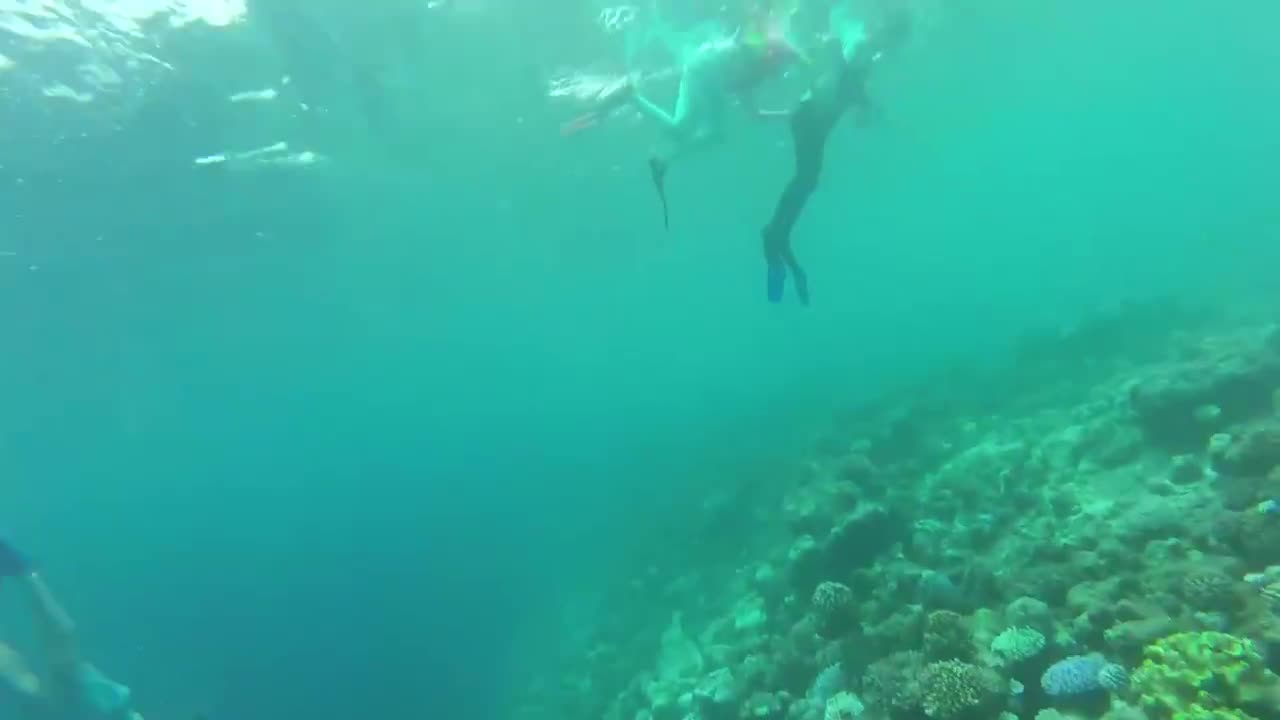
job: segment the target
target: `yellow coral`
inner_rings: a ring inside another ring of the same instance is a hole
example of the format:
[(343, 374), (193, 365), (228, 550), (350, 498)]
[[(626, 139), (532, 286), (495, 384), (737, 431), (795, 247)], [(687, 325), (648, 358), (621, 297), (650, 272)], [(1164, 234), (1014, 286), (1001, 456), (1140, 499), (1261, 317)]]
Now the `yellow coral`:
[(1264, 660), (1249, 640), (1218, 632), (1178, 633), (1157, 641), (1146, 649), (1144, 662), (1133, 677), (1133, 684), (1143, 708), (1159, 720), (1255, 720), (1239, 706), (1247, 706), (1280, 693), (1280, 679), (1266, 669)]

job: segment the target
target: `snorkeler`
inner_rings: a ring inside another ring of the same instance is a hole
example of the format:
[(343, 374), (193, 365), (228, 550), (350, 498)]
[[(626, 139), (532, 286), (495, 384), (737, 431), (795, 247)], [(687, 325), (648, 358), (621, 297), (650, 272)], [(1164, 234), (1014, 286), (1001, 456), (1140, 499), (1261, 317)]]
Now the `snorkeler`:
[(72, 621), (41, 578), (32, 568), (23, 555), (0, 537), (0, 581), (13, 580), (21, 587), (30, 602), (39, 639), (47, 656), (48, 669), (47, 677), (41, 678), (29, 669), (20, 654), (0, 642), (0, 715), (28, 720), (142, 720), (142, 716), (132, 709), (130, 689), (110, 680), (80, 657)]
[(786, 117), (789, 121), (795, 161), (794, 173), (780, 197), (772, 218), (762, 232), (767, 269), (767, 295), (770, 302), (782, 301), (788, 273), (792, 276), (800, 302), (807, 305), (809, 301), (807, 277), (791, 250), (791, 233), (811, 194), (816, 190), (822, 170), (826, 140), (845, 111), (852, 107), (868, 112), (872, 105), (866, 91), (866, 83), (872, 69), (886, 53), (901, 46), (910, 34), (911, 18), (904, 10), (892, 14), (875, 35), (864, 39), (860, 27), (845, 26), (840, 59), (832, 70), (817, 77), (810, 89), (793, 110), (776, 112), (762, 111), (763, 115)]
[(761, 83), (777, 75), (791, 63), (805, 60), (803, 53), (789, 41), (772, 13), (754, 22), (755, 27), (745, 31), (740, 29), (731, 36), (705, 42), (694, 49), (682, 66), (676, 103), (671, 113), (643, 96), (629, 79), (602, 91), (594, 109), (563, 126), (562, 133), (568, 135), (593, 126), (614, 110), (630, 105), (661, 127), (667, 145), (662, 151), (653, 153), (649, 160), (651, 178), (662, 204), (664, 227), (670, 226), (664, 180), (670, 163), (684, 154), (714, 144), (723, 138), (726, 109), (735, 97), (751, 105), (750, 95)]

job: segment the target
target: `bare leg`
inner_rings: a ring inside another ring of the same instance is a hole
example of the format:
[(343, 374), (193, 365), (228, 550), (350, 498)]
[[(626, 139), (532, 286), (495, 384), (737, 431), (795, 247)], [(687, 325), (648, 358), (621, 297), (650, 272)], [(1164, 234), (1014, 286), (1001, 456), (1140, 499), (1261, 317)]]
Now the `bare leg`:
[(669, 113), (659, 106), (641, 95), (637, 92), (633, 100), (634, 105), (644, 116), (657, 123), (665, 130), (669, 132), (675, 132), (677, 128), (676, 119), (674, 115)]
[(118, 717), (141, 720), (141, 716), (131, 709), (131, 691), (125, 686), (114, 682), (81, 660), (73, 621), (38, 574), (15, 547), (0, 536), (0, 579), (20, 584), (28, 598), (37, 632), (44, 646), (50, 670), (47, 683), (41, 683), (11, 650), (0, 644), (0, 681), (7, 681), (25, 696), (58, 716), (69, 711), (92, 710), (96, 717)]
[(39, 574), (32, 572), (19, 577), (26, 590), (36, 628), (48, 657), (49, 669), (49, 687), (41, 694), (57, 707), (74, 707), (87, 706), (102, 716), (140, 718), (130, 707), (131, 693), (127, 687), (111, 680), (81, 658), (75, 631), (75, 624)]
[(28, 597), (38, 636), (44, 647), (49, 665), (49, 676), (45, 682), (32, 672), (19, 653), (0, 643), (0, 682), (6, 683), (19, 695), (24, 706), (35, 716), (44, 716), (45, 711), (63, 707), (64, 701), (78, 686), (78, 654), (74, 637), (74, 627), (66, 613), (56, 601), (42, 579), (24, 566), (16, 572), (11, 565), (6, 573), (6, 579), (19, 585)]
[(23, 658), (15, 650), (0, 642), (0, 682), (6, 682), (25, 698), (34, 702), (39, 697), (40, 685), (37, 676), (30, 671)]
[(712, 126), (718, 125), (717, 110), (714, 106), (713, 98), (709, 97), (701, 81), (695, 76), (697, 72), (696, 68), (686, 68), (681, 77), (675, 108), (670, 113), (637, 92), (632, 99), (634, 105), (640, 113), (656, 123), (677, 143), (696, 141), (699, 135), (711, 132)]
[(22, 577), (21, 581), (26, 589), (35, 624), (52, 669), (55, 675), (74, 674), (80, 662), (78, 646), (76, 640), (74, 623), (40, 576), (33, 572)]

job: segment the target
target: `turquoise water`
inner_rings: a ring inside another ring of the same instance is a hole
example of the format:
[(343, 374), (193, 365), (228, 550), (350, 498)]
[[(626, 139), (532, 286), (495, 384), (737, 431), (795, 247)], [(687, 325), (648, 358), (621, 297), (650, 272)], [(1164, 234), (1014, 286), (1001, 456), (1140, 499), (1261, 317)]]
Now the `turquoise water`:
[[(556, 127), (582, 107), (546, 96), (549, 81), (575, 71), (619, 68), (623, 41), (601, 32), (587, 3), (389, 3), (367, 11), (346, 3), (263, 0), (229, 27), (149, 21), (126, 43), (169, 66), (100, 56), (122, 79), (86, 90), (86, 49), (21, 35), (7, 20), (0, 50), (15, 66), (0, 72), (0, 219), (0, 379), (0, 522), (35, 555), (79, 622), (87, 655), (134, 688), (147, 717), (501, 716), (533, 667), (545, 673), (595, 622), (623, 622), (638, 610), (599, 605), (602, 593), (640, 575), (672, 573), (684, 563), (726, 563), (756, 542), (755, 518), (716, 518), (715, 498), (750, 487), (767, 517), (772, 488), (832, 413), (957, 359), (995, 363), (1022, 332), (1068, 325), (1100, 307), (1156, 297), (1242, 297), (1274, 290), (1280, 251), (1277, 5), (1259, 2), (943, 3), (913, 48), (875, 80), (887, 118), (872, 129), (841, 128), (830, 144), (827, 177), (795, 236), (815, 289), (813, 308), (765, 304), (758, 233), (789, 170), (789, 145), (781, 128), (741, 127), (727, 146), (678, 168), (671, 181), (673, 230), (664, 234), (642, 165), (652, 135), (627, 119), (567, 142)], [(319, 158), (314, 164), (194, 163), (194, 159), (281, 142)], [(22, 609), (2, 594), (4, 637), (26, 638)], [(273, 102), (229, 102), (230, 94), (276, 87)], [(46, 92), (61, 82), (95, 96), (85, 102)], [(86, 32), (104, 19), (84, 10), (73, 25)], [(8, 21), (36, 6), (0, 7)]]

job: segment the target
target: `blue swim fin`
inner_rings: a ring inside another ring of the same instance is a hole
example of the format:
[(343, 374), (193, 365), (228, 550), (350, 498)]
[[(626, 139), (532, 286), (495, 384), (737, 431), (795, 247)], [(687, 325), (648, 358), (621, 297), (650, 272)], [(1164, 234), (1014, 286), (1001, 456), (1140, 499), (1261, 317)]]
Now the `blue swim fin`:
[(767, 282), (767, 291), (769, 303), (780, 303), (783, 297), (786, 281), (787, 272), (785, 266), (780, 264), (770, 264), (768, 267)]
[(797, 296), (803, 305), (808, 306), (810, 299), (806, 273), (800, 267), (792, 265), (792, 274), (794, 278)]

